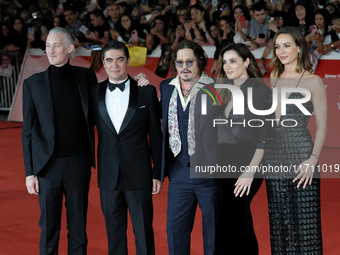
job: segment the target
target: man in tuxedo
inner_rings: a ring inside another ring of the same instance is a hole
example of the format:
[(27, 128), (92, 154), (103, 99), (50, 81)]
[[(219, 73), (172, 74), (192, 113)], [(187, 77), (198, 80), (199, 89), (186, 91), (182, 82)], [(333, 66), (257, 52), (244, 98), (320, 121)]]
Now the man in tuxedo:
[[(173, 53), (171, 62), (172, 72), (178, 73), (176, 77), (163, 81), (160, 85), (162, 112), (163, 143), (162, 152), (162, 177), (169, 176), (167, 220), (167, 232), (169, 255), (190, 255), (190, 243), (196, 210), (198, 204), (202, 212), (203, 228), (204, 254), (209, 255), (215, 254), (215, 228), (219, 194), (215, 179), (191, 178), (190, 173), (190, 163), (194, 156), (197, 163), (201, 160), (205, 162), (214, 161), (209, 145), (212, 149), (216, 145), (206, 131), (209, 124), (213, 124), (206, 119), (212, 115), (201, 116), (201, 101), (202, 88), (210, 90), (214, 83), (213, 79), (204, 72), (207, 62), (207, 56), (201, 46), (192, 41), (184, 40), (178, 44)], [(209, 153), (200, 152), (202, 145)], [(213, 105), (208, 100), (207, 106)], [(209, 113), (213, 108), (209, 107)]]
[(109, 41), (102, 50), (102, 59), (105, 70), (109, 78), (95, 86), (92, 91), (95, 120), (98, 132), (98, 183), (100, 190), (101, 203), (105, 221), (108, 240), (108, 254), (127, 255), (127, 239), (126, 235), (127, 225), (127, 210), (129, 209), (135, 237), (137, 255), (150, 255), (155, 254), (154, 237), (152, 225), (153, 213), (152, 194), (158, 194), (162, 188), (161, 173), (161, 143), (162, 135), (160, 123), (160, 110), (155, 87), (151, 86), (138, 87), (135, 81), (128, 75), (127, 70), (130, 59), (128, 49), (123, 43), (116, 41)]
[(89, 108), (89, 100), (90, 86), (97, 84), (97, 79), (93, 70), (69, 65), (69, 57), (75, 51), (72, 37), (66, 29), (58, 27), (50, 30), (46, 43), (46, 52), (50, 65), (46, 71), (32, 75), (23, 82), (23, 120), (22, 141), (26, 178), (26, 184), (28, 192), (39, 196), (39, 202), (41, 214), (39, 224), (41, 228), (40, 245), (40, 254), (58, 254), (58, 247), (60, 230), (63, 195), (65, 195), (65, 201), (67, 217), (68, 241), (68, 254), (82, 255), (87, 253), (86, 219), (87, 215), (89, 185), (91, 173), (91, 166), (95, 165), (94, 153), (93, 124)]

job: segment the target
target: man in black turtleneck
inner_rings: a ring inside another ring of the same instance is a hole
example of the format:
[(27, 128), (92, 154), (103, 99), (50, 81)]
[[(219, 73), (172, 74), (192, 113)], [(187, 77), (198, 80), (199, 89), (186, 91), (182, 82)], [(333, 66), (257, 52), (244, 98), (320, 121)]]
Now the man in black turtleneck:
[(89, 100), (90, 86), (97, 83), (97, 79), (93, 70), (80, 67), (70, 66), (69, 61), (69, 55), (75, 50), (71, 35), (65, 29), (57, 27), (50, 31), (46, 43), (46, 51), (50, 66), (46, 71), (34, 75), (25, 80), (23, 86), (23, 124), (22, 139), (27, 191), (31, 194), (39, 195), (39, 202), (41, 213), (39, 224), (41, 228), (40, 247), (40, 254), (58, 254), (58, 250), (63, 194), (65, 196), (67, 211), (68, 245), (68, 254), (87, 254), (86, 218), (88, 203), (88, 197), (91, 167), (95, 165), (94, 154), (93, 123), (89, 108)]

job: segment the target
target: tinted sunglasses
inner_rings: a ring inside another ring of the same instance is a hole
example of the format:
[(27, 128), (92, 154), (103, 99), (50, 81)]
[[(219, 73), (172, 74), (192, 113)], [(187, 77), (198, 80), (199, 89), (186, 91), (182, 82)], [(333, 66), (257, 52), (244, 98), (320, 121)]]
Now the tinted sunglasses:
[(183, 65), (185, 62), (187, 67), (192, 67), (194, 63), (196, 60), (196, 59), (194, 60), (185, 60), (187, 61), (177, 60), (175, 62), (177, 67), (183, 67)]

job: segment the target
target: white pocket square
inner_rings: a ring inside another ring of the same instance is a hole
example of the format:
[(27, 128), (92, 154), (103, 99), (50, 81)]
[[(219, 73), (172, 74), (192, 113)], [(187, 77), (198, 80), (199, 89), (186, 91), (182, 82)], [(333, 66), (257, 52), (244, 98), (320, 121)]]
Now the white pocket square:
[(138, 107), (140, 108), (145, 108), (145, 105), (141, 106)]

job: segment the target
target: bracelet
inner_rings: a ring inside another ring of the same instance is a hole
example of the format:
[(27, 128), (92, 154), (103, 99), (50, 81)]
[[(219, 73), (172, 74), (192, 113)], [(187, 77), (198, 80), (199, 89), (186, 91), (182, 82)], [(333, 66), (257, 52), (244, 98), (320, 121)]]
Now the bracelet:
[(313, 156), (317, 158), (319, 161), (319, 157), (317, 155), (313, 154), (310, 155)]
[(207, 30), (203, 33), (208, 33), (210, 31)]

